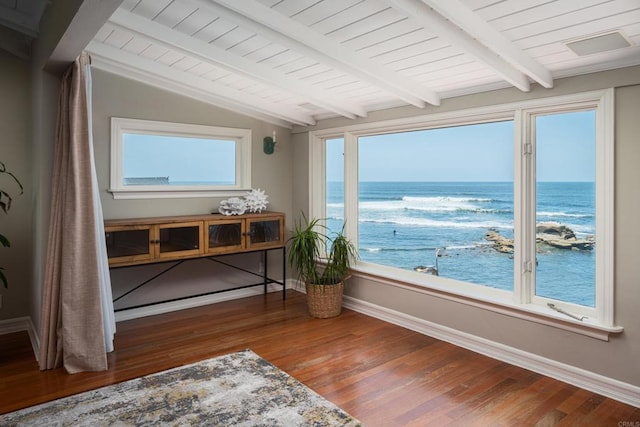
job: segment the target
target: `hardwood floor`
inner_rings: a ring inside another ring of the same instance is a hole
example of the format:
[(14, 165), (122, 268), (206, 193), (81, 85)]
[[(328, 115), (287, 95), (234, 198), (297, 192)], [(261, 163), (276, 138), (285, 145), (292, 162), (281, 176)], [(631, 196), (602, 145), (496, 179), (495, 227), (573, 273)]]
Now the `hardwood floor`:
[(68, 375), (62, 369), (44, 372), (38, 370), (27, 334), (23, 332), (0, 336), (0, 414), (39, 403), (204, 359), (249, 348), (370, 426), (426, 426), (430, 425), (527, 426), (635, 426), (640, 425), (640, 409), (616, 401), (349, 310), (337, 318), (321, 320), (310, 318), (307, 314), (303, 295), (291, 290), (285, 302), (278, 293), (239, 300), (117, 323), (116, 351), (109, 355), (109, 371)]

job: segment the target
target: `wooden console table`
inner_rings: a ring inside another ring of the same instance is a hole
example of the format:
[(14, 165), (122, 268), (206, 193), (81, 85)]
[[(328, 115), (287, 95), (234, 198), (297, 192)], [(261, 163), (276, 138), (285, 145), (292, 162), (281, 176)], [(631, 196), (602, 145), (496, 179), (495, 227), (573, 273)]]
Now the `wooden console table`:
[[(155, 302), (116, 310), (118, 311), (189, 298), (257, 286), (263, 286), (266, 295), (268, 283), (282, 285), (283, 300), (286, 298), (286, 250), (284, 236), (285, 214), (277, 212), (264, 212), (234, 216), (226, 216), (219, 214), (123, 219), (105, 221), (105, 230), (109, 267), (114, 268), (166, 262), (174, 262), (172, 265), (115, 299), (115, 302), (166, 273), (186, 260), (204, 258), (217, 262), (260, 278), (258, 282), (228, 289), (207, 292), (159, 302)], [(226, 255), (247, 253), (262, 252), (264, 271), (260, 274), (225, 262), (220, 258)], [(273, 250), (282, 250), (282, 282), (271, 278), (268, 273), (268, 253)]]

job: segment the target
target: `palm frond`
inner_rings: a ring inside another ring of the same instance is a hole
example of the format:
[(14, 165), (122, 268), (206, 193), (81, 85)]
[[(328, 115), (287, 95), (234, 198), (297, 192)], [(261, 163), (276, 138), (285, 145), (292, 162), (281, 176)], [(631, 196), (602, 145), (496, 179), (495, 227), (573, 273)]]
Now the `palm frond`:
[[(0, 209), (6, 213), (8, 213), (11, 207), (12, 199), (11, 195), (4, 190), (0, 190)], [(7, 175), (11, 177), (15, 182), (19, 188), (19, 195), (24, 194), (24, 189), (21, 183), (15, 175), (11, 172), (6, 170), (6, 165), (0, 160), (0, 175)], [(0, 267), (0, 280), (3, 284), (5, 288), (8, 288), (8, 281), (4, 272), (4, 268)], [(10, 247), (10, 243), (8, 239), (4, 235), (0, 234), (0, 245), (6, 247)]]
[(1, 267), (0, 268), (0, 280), (3, 284), (5, 289), (8, 289), (8, 282), (3, 270), (5, 269)]
[[(303, 212), (302, 219), (296, 222), (291, 236), (288, 241), (289, 245), (288, 259), (290, 264), (296, 271), (297, 279), (306, 283), (322, 285), (331, 285), (341, 282), (347, 277), (351, 264), (357, 257), (356, 247), (343, 235), (344, 225), (341, 232), (335, 233), (335, 238), (327, 235), (327, 227), (317, 218), (309, 220)], [(318, 260), (326, 256), (326, 264), (323, 270), (318, 264)], [(325, 248), (329, 247), (328, 258)]]

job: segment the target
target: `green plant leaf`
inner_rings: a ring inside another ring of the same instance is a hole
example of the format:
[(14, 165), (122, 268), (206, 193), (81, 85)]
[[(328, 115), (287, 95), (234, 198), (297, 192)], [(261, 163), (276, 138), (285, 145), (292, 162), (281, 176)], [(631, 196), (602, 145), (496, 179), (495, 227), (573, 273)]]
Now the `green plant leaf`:
[(8, 282), (6, 277), (3, 271), (5, 269), (1, 267), (0, 268), (0, 281), (3, 283), (4, 287), (4, 288), (8, 289)]
[[(12, 199), (11, 195), (4, 190), (5, 189), (0, 189), (0, 208), (7, 214), (11, 206)], [(0, 160), (0, 175), (7, 175), (12, 178), (19, 188), (19, 195), (24, 194), (24, 188), (21, 183), (18, 179), (12, 172), (8, 171), (5, 164)], [(6, 276), (4, 273), (4, 268), (0, 267), (0, 280), (3, 284), (4, 288), (8, 288), (8, 281)], [(0, 245), (6, 247), (10, 247), (10, 242), (8, 238), (1, 234), (0, 235)]]
[[(344, 228), (332, 238), (323, 232), (328, 229), (324, 224), (320, 223), (321, 219), (314, 219), (308, 220), (303, 211), (301, 220), (296, 222), (289, 241), (289, 250), (288, 257), (290, 265), (296, 270), (298, 280), (307, 283), (319, 285), (332, 285), (343, 281), (348, 275), (351, 264), (357, 257), (356, 247), (343, 234)], [(318, 260), (326, 255), (325, 247), (330, 248), (323, 270), (319, 269)]]

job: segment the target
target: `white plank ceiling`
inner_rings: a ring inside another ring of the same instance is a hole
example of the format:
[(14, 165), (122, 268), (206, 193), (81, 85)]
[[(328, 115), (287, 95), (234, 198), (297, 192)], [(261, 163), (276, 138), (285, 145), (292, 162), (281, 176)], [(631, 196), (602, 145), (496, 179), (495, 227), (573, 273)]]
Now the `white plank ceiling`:
[[(280, 125), (310, 125), (323, 118), (339, 116), (352, 118), (366, 116), (369, 111), (409, 104), (421, 109), (428, 104), (437, 105), (445, 98), (510, 86), (526, 92), (535, 84), (549, 89), (557, 78), (640, 64), (640, 0), (124, 0), (120, 7), (87, 47), (92, 56), (94, 66)], [(567, 47), (567, 42), (618, 31), (629, 46), (580, 56)], [(0, 8), (16, 8), (21, 0), (0, 0)]]
[(30, 38), (36, 38), (39, 32), (39, 23), (42, 15), (47, 5), (48, 0), (0, 0), (0, 25), (7, 27)]

